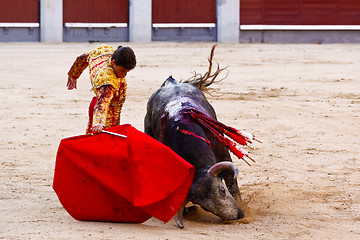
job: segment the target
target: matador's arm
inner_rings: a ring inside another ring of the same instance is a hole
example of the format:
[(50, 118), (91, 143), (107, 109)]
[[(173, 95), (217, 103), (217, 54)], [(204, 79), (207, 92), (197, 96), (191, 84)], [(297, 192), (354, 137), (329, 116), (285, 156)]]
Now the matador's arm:
[(77, 57), (75, 61), (70, 69), (68, 73), (69, 76), (75, 79), (78, 79), (82, 73), (86, 68), (88, 66), (88, 62), (87, 60), (88, 56), (88, 52)]
[(97, 94), (98, 101), (94, 108), (93, 122), (92, 129), (93, 132), (101, 131), (106, 125), (106, 119), (108, 114), (110, 103), (114, 96), (115, 92), (115, 88), (110, 85), (103, 85), (98, 89)]
[(72, 88), (77, 88), (77, 80), (85, 69), (86, 69), (88, 65), (88, 61), (87, 60), (89, 54), (87, 53), (86, 53), (77, 57), (75, 61), (70, 69), (68, 73), (68, 79), (67, 86), (69, 90), (74, 89)]

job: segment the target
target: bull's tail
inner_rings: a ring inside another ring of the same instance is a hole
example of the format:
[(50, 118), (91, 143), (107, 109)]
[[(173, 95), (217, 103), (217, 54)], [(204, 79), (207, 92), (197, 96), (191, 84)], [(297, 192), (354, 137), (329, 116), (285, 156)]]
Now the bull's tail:
[(189, 83), (196, 86), (201, 90), (203, 91), (207, 91), (207, 92), (212, 89), (208, 88), (210, 85), (216, 82), (220, 82), (226, 78), (228, 74), (226, 72), (226, 76), (221, 79), (220, 80), (216, 79), (221, 72), (226, 69), (227, 69), (227, 67), (223, 68), (220, 68), (218, 63), (215, 64), (217, 64), (217, 68), (215, 72), (216, 73), (212, 73), (212, 67), (213, 63), (212, 62), (215, 48), (217, 45), (216, 44), (212, 47), (210, 55), (208, 59), (209, 64), (209, 68), (207, 72), (203, 75), (194, 71), (194, 76), (186, 80), (183, 80), (179, 82), (185, 83)]

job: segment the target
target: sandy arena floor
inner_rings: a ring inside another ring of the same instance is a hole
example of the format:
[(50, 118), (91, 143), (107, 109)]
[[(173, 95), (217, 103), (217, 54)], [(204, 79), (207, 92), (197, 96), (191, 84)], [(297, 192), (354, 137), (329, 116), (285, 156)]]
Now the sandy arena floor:
[[(215, 52), (214, 60), (229, 68), (229, 75), (222, 83), (217, 97), (207, 97), (216, 110), (220, 121), (255, 134), (259, 138), (264, 140), (264, 144), (255, 144), (256, 150), (251, 153), (258, 162), (249, 168), (242, 160), (232, 158), (240, 170), (238, 181), (243, 197), (252, 211), (247, 224), (241, 222), (223, 223), (215, 216), (201, 212), (185, 219), (185, 229), (179, 229), (173, 219), (166, 224), (154, 218), (142, 224), (131, 224), (76, 221), (64, 210), (52, 188), (56, 152), (61, 138), (83, 134), (86, 128), (88, 104), (92, 96), (87, 69), (79, 80), (77, 90), (66, 91), (67, 72), (77, 56), (99, 44), (79, 43), (47, 44), (41, 43), (0, 43), (1, 62), (0, 67), (0, 130), (1, 134), (0, 149), (0, 239), (255, 239), (360, 239), (360, 82), (360, 45), (282, 45), (260, 44), (219, 44)], [(156, 43), (142, 44), (127, 43), (137, 53), (138, 67), (128, 74), (128, 97), (123, 109), (122, 123), (129, 123), (142, 131), (147, 99), (170, 74), (177, 79), (185, 79), (191, 76), (193, 70), (204, 74), (207, 69), (207, 59), (212, 43)]]

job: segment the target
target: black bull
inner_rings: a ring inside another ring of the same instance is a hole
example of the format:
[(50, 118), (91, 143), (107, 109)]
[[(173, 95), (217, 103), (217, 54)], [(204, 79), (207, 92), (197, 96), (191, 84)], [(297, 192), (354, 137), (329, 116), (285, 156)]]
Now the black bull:
[[(237, 168), (232, 162), (228, 149), (205, 128), (200, 125), (187, 114), (184, 113), (190, 109), (202, 112), (216, 120), (216, 113), (201, 90), (197, 87), (189, 83), (179, 83), (170, 76), (163, 84), (150, 98), (147, 105), (147, 112), (144, 123), (144, 128), (146, 133), (168, 146), (196, 168), (195, 176), (186, 201), (184, 203), (183, 207), (189, 201), (200, 206), (207, 211), (211, 212), (224, 220), (236, 220), (244, 217), (243, 211), (240, 209), (241, 201), (240, 193), (236, 179), (237, 173)], [(179, 227), (183, 227), (182, 220), (183, 206), (177, 215), (177, 220)]]

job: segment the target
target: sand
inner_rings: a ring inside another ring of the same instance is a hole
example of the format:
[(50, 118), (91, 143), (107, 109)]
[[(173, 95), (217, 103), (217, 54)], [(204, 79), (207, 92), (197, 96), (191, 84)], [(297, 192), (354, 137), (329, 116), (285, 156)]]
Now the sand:
[[(254, 143), (255, 150), (251, 154), (258, 161), (251, 166), (232, 156), (240, 171), (238, 181), (243, 198), (251, 211), (245, 221), (223, 222), (213, 215), (200, 211), (184, 219), (185, 228), (180, 230), (172, 219), (167, 224), (153, 218), (142, 224), (83, 222), (74, 220), (61, 205), (52, 187), (56, 153), (61, 138), (83, 134), (86, 130), (88, 105), (92, 95), (87, 69), (79, 80), (77, 90), (67, 91), (66, 86), (67, 72), (76, 56), (98, 45), (98, 43), (66, 43), (56, 44), (34, 43), (0, 43), (0, 82), (1, 104), (0, 127), (1, 136), (0, 147), (0, 239), (255, 239), (360, 239), (360, 161), (359, 156), (360, 130), (360, 45), (353, 44), (315, 45), (217, 44), (214, 60), (222, 66), (228, 66), (229, 75), (219, 86), (217, 95), (207, 97), (216, 110), (220, 121), (240, 129), (247, 130), (263, 140), (264, 144)], [(147, 99), (170, 74), (177, 79), (188, 79), (193, 71), (205, 73), (212, 43), (170, 43), (156, 42), (143, 44), (137, 43), (125, 43), (135, 50), (138, 60), (137, 68), (128, 74), (128, 97), (124, 105), (121, 122), (130, 124), (142, 131)]]

